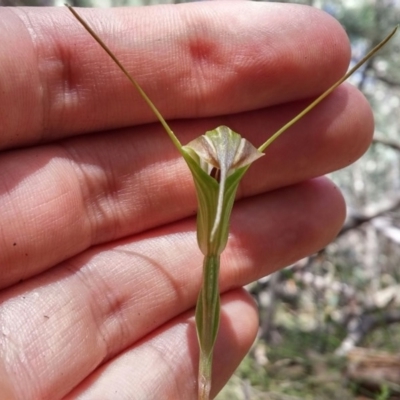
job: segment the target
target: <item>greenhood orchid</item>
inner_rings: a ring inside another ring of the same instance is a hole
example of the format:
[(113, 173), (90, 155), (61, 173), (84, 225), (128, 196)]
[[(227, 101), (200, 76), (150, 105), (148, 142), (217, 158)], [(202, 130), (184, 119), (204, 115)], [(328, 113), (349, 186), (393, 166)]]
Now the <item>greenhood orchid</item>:
[(72, 7), (67, 5), (70, 11), (99, 44), (109, 55), (135, 87), (161, 123), (172, 141), (185, 160), (192, 174), (196, 190), (198, 203), (197, 226), (197, 239), (199, 247), (204, 256), (203, 271), (203, 279), (198, 298), (195, 318), (200, 351), (198, 382), (198, 400), (206, 400), (210, 399), (212, 365), (213, 351), (219, 327), (220, 313), (220, 298), (218, 280), (221, 253), (225, 248), (228, 240), (229, 222), (237, 188), (243, 176), (252, 163), (264, 155), (265, 149), (278, 138), (281, 134), (293, 125), (325, 98), (361, 66), (365, 61), (371, 57), (395, 34), (397, 27), (379, 44), (373, 49), (344, 76), (314, 101), (304, 110), (280, 129), (257, 149), (248, 141), (226, 126), (221, 126), (195, 139), (183, 147), (160, 113), (140, 86), (119, 61), (112, 52)]

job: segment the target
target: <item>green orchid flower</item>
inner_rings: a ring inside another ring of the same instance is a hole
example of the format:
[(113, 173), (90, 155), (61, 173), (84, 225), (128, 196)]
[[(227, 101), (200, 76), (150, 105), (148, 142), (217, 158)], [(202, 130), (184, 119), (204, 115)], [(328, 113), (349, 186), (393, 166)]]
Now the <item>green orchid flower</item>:
[(281, 128), (257, 149), (248, 141), (226, 126), (221, 126), (195, 139), (183, 147), (160, 113), (140, 86), (119, 61), (111, 51), (72, 7), (66, 5), (75, 17), (109, 55), (136, 88), (163, 126), (172, 141), (185, 160), (192, 174), (196, 190), (198, 203), (197, 226), (197, 239), (199, 247), (204, 256), (202, 285), (199, 294), (196, 309), (196, 326), (200, 350), (198, 382), (198, 400), (206, 400), (210, 398), (213, 351), (218, 332), (220, 316), (220, 297), (218, 283), (220, 256), (227, 244), (229, 229), (229, 222), (238, 186), (242, 178), (252, 163), (264, 155), (265, 149), (271, 144), (283, 133), (310, 111), (350, 76), (366, 61), (385, 45), (396, 32), (397, 27), (379, 44), (373, 49), (346, 74), (293, 119)]

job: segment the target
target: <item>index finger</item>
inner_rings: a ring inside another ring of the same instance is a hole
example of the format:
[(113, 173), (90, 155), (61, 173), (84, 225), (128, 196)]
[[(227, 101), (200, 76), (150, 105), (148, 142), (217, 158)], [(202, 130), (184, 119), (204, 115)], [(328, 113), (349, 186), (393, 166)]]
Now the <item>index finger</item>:
[[(203, 3), (118, 9), (81, 9), (82, 15), (144, 88), (166, 118), (194, 118), (241, 112), (317, 95), (344, 74), (349, 58), (349, 45), (344, 31), (332, 17), (316, 9), (297, 5), (244, 2)], [(0, 149), (48, 141), (83, 133), (145, 123), (155, 121), (155, 117), (115, 65), (65, 8), (36, 9), (32, 8), (3, 9), (0, 28), (0, 34), (3, 39), (0, 72), (2, 87), (0, 94)]]

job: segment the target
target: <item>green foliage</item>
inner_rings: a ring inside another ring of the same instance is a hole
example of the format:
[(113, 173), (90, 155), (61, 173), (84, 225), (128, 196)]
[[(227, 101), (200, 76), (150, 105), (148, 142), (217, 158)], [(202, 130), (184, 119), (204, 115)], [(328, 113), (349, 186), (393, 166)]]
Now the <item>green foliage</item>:
[(377, 395), (376, 400), (389, 400), (390, 398), (390, 392), (391, 392), (388, 386), (388, 385), (383, 384), (381, 387), (381, 392)]

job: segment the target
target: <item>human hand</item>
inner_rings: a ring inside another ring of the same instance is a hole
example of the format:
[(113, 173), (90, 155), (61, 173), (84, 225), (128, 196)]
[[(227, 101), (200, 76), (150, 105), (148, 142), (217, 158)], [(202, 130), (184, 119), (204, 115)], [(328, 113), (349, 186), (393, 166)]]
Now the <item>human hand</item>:
[[(1, 9), (0, 103), (0, 171), (0, 233), (0, 391), (2, 399), (96, 399), (195, 399), (198, 349), (193, 314), (201, 279), (202, 256), (197, 247), (195, 235), (196, 200), (190, 172), (154, 116), (119, 70), (66, 9)], [(79, 10), (137, 80), (170, 123), (183, 144), (224, 123), (257, 146), (345, 72), (349, 58), (348, 40), (337, 22), (325, 14), (309, 7), (247, 2), (219, 2), (129, 9)], [(223, 386), (253, 342), (258, 325), (256, 308), (242, 286), (324, 247), (340, 229), (344, 216), (344, 204), (338, 189), (325, 178), (312, 179), (351, 163), (364, 152), (370, 141), (373, 122), (368, 104), (356, 89), (345, 84), (269, 148), (265, 156), (251, 167), (238, 190), (240, 199), (233, 209), (230, 240), (221, 262), (222, 321), (214, 358), (214, 394)]]

